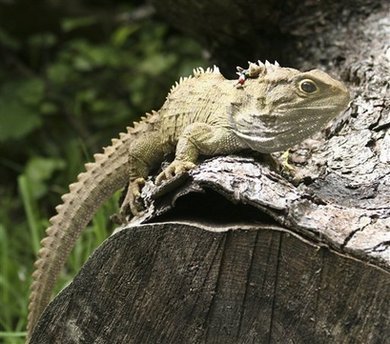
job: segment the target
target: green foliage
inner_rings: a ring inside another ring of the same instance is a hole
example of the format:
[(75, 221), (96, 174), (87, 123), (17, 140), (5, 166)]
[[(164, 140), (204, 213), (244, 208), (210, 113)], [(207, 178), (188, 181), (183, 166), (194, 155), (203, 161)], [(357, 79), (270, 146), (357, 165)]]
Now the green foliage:
[[(110, 139), (145, 112), (160, 107), (171, 85), (179, 76), (189, 74), (194, 66), (202, 65), (199, 46), (192, 41), (181, 37), (165, 24), (151, 18), (124, 21), (117, 19), (123, 14), (131, 13), (133, 7), (110, 6), (110, 11), (83, 3), (77, 6), (64, 2), (60, 10), (48, 1), (41, 2), (40, 10), (45, 12), (37, 26), (36, 19), (29, 6), (23, 7), (17, 2), (8, 4), (6, 10), (0, 5), (0, 107), (0, 307), (0, 343), (23, 343), (26, 323), (28, 289), (33, 262), (49, 218), (54, 214), (54, 206), (60, 202), (60, 195), (67, 192), (67, 186), (82, 169), (82, 164), (89, 160), (93, 152), (99, 151), (100, 147), (108, 144)], [(58, 286), (59, 289), (74, 276), (94, 248), (109, 235), (112, 226), (107, 219), (117, 210), (118, 194), (97, 215), (83, 237), (78, 243)]]
[(98, 19), (92, 16), (88, 16), (86, 17), (82, 17), (74, 18), (72, 17), (64, 18), (61, 23), (62, 30), (65, 32), (69, 32), (83, 27), (87, 27), (91, 25), (96, 23), (97, 20)]
[(42, 120), (39, 114), (39, 105), (43, 98), (44, 86), (43, 81), (38, 78), (27, 78), (22, 80), (12, 81), (4, 84), (0, 89), (0, 142), (10, 140), (23, 138), (42, 125)]

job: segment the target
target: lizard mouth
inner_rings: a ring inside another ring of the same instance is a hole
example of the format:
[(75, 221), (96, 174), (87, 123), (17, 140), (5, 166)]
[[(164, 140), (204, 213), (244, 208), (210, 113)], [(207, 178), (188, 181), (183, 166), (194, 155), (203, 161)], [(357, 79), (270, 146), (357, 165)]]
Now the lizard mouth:
[[(315, 111), (318, 110), (328, 110), (333, 111), (331, 110), (335, 110), (339, 107), (336, 105), (317, 105), (315, 106), (308, 106), (294, 107), (294, 111), (311, 110)], [(279, 112), (277, 113), (284, 113), (288, 111), (286, 110), (290, 110), (291, 112), (291, 108), (286, 105), (287, 106), (280, 106), (277, 111)]]

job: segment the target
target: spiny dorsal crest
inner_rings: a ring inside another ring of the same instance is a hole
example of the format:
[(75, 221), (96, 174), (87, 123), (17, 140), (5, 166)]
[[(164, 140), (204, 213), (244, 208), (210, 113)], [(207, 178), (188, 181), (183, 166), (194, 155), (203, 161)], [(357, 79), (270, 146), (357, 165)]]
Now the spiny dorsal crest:
[(247, 69), (245, 69), (241, 67), (237, 67), (237, 73), (240, 77), (244, 75), (246, 77), (253, 78), (257, 78), (265, 75), (268, 73), (272, 72), (276, 69), (281, 67), (280, 66), (279, 64), (276, 60), (274, 64), (271, 64), (267, 59), (264, 64), (260, 60), (256, 63), (248, 62), (249, 65)]
[(218, 67), (214, 65), (213, 67), (209, 67), (205, 71), (204, 68), (200, 67), (193, 69), (193, 74), (187, 77), (180, 77), (179, 81), (176, 81), (172, 86), (167, 96), (167, 99), (172, 92), (172, 91), (185, 82), (193, 78), (197, 78), (205, 74), (214, 74), (219, 76), (221, 75), (220, 71)]
[[(160, 121), (159, 115), (157, 111), (152, 110), (152, 112), (150, 113), (146, 113), (145, 116), (142, 116), (140, 121), (138, 122), (133, 122), (133, 126), (131, 127), (126, 127), (127, 133), (133, 135), (134, 135), (146, 132), (147, 130), (152, 129), (154, 125)], [(127, 139), (131, 139), (131, 136), (124, 134), (120, 134), (120, 138), (123, 142), (127, 135)]]
[(198, 77), (202, 75), (202, 74), (209, 73), (207, 74), (211, 73), (220, 74), (220, 71), (218, 67), (214, 65), (212, 68), (210, 67), (205, 70), (201, 67), (195, 68), (193, 71), (193, 75), (194, 77)]
[(186, 81), (192, 79), (192, 75), (191, 75), (187, 77), (180, 77), (179, 81), (176, 81), (175, 84), (173, 84), (166, 98), (168, 98), (168, 97), (172, 92), (175, 88), (176, 88), (181, 84)]

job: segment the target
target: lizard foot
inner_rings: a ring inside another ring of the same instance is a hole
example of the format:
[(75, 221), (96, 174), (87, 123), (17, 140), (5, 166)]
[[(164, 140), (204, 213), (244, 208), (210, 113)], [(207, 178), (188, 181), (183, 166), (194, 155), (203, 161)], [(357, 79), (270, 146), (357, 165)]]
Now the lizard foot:
[(190, 170), (194, 168), (196, 166), (195, 164), (191, 162), (187, 162), (178, 160), (174, 160), (171, 164), (158, 175), (156, 179), (156, 185), (160, 185), (161, 184), (165, 181), (170, 179), (180, 174)]
[(144, 209), (143, 205), (141, 201), (141, 193), (142, 189), (145, 184), (145, 178), (137, 178), (129, 183), (129, 184), (126, 196), (121, 206), (120, 211), (120, 215), (124, 218), (126, 214), (128, 209), (130, 208), (131, 213), (135, 216), (139, 215)]
[(289, 174), (295, 174), (296, 170), (294, 166), (293, 166), (289, 163), (289, 159), (290, 151), (288, 150), (286, 150), (281, 156), (282, 161), (281, 166), (281, 172), (283, 172)]

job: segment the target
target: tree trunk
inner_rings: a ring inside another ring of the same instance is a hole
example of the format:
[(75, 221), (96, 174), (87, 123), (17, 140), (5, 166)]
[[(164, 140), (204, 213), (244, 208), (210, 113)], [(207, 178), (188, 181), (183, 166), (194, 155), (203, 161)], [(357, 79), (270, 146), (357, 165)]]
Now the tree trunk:
[(349, 109), (325, 131), (291, 150), (290, 159), (301, 176), (299, 184), (273, 171), (255, 155), (219, 157), (206, 160), (196, 169), (158, 189), (149, 181), (142, 192), (148, 207), (146, 214), (106, 241), (89, 260), (75, 280), (47, 308), (37, 326), (32, 343), (297, 343), (385, 343), (390, 336), (389, 316), (390, 230), (390, 93), (389, 5), (387, 1), (272, 1), (165, 1), (154, 1), (157, 10), (177, 27), (199, 38), (225, 69), (233, 75), (233, 63), (251, 59), (278, 59), (284, 64), (304, 69), (321, 68), (344, 80), (354, 96)]

